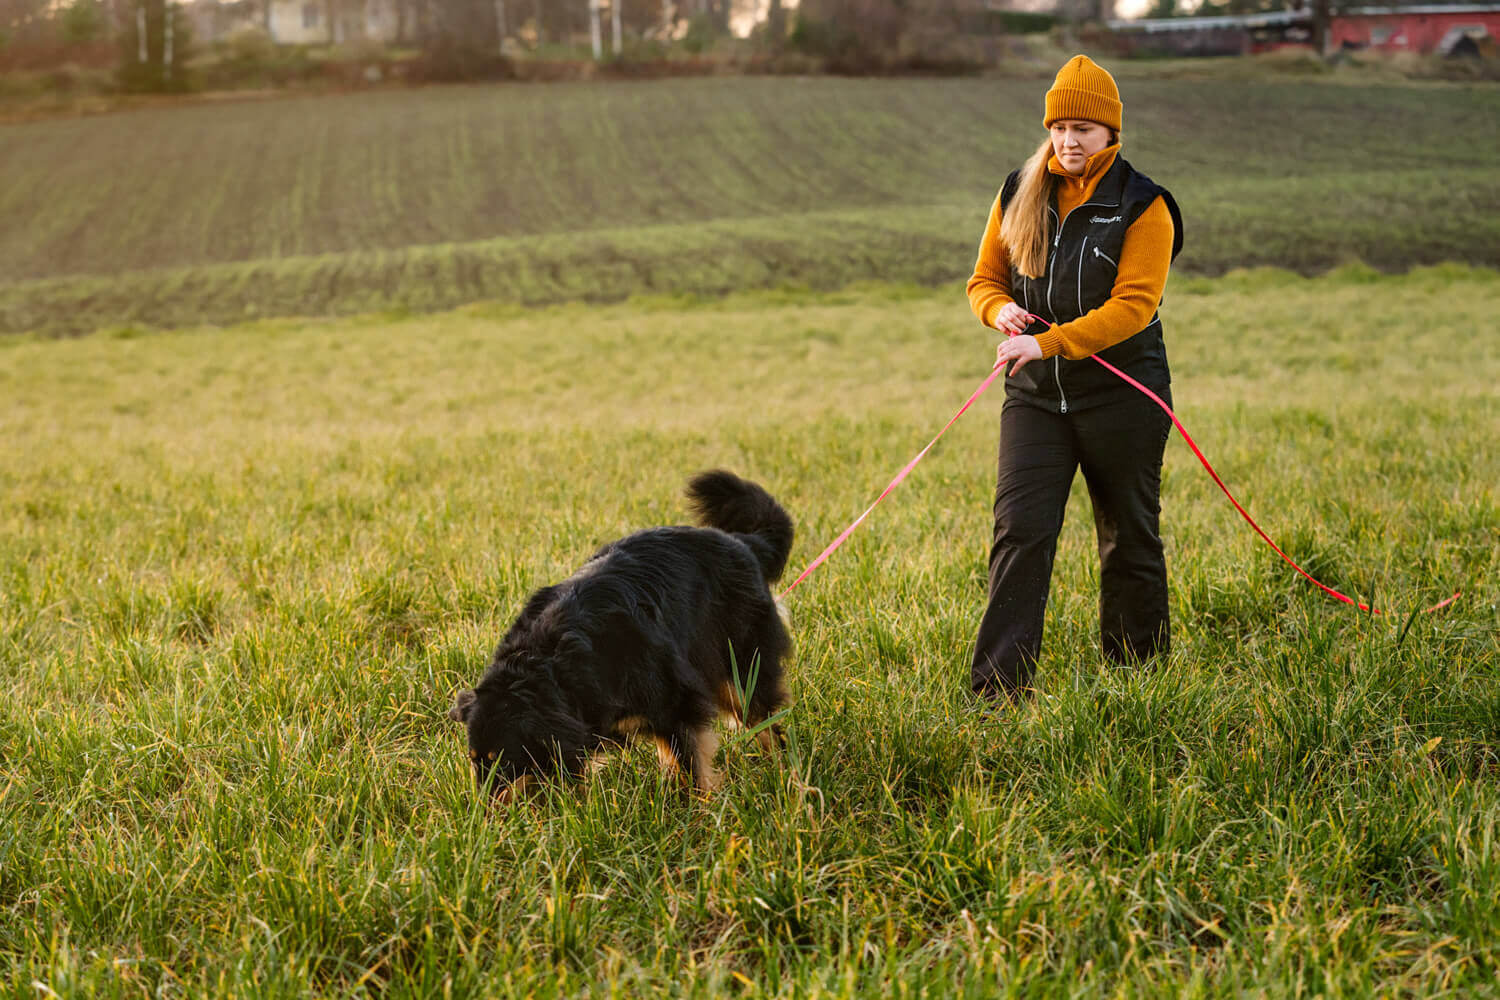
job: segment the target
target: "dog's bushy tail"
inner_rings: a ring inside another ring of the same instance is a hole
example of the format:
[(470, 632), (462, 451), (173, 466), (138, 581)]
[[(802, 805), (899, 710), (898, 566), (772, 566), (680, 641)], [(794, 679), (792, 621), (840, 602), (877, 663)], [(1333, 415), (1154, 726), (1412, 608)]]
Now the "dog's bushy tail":
[(686, 490), (689, 502), (700, 524), (739, 536), (753, 551), (768, 583), (778, 580), (784, 571), (794, 535), (793, 523), (788, 513), (760, 486), (724, 470), (712, 470), (691, 478)]

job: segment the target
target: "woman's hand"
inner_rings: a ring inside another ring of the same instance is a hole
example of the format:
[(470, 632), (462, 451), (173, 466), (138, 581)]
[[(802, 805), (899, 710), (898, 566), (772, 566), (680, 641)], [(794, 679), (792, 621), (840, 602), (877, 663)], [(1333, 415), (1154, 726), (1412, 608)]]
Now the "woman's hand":
[(997, 345), (996, 366), (1003, 366), (1014, 361), (1014, 367), (1006, 374), (1014, 374), (1030, 361), (1042, 359), (1042, 351), (1035, 337), (1023, 334), (1011, 337)]
[(995, 328), (1002, 332), (1012, 335), (1022, 334), (1030, 324), (1030, 314), (1014, 302), (1007, 302), (997, 314), (994, 323)]

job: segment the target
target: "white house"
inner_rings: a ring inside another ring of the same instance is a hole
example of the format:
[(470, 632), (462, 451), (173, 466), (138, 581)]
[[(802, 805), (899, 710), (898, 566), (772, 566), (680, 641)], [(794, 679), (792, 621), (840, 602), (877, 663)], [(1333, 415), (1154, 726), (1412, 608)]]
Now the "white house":
[(390, 43), (398, 37), (399, 15), (397, 0), (268, 0), (269, 6), (267, 29), (274, 41), (281, 44), (336, 44), (363, 39)]

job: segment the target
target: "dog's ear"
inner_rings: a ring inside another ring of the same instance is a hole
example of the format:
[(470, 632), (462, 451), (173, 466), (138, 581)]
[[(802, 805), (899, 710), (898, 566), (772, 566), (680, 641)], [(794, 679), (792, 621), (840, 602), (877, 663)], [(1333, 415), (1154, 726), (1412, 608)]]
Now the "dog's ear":
[(466, 689), (458, 692), (454, 704), (447, 713), (449, 719), (458, 722), (467, 722), (469, 714), (476, 699), (475, 691)]

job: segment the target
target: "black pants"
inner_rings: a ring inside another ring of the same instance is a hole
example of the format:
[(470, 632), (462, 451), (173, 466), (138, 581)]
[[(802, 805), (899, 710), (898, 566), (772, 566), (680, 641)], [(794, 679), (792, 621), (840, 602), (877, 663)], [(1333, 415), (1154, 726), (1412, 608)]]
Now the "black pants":
[[(1171, 424), (1166, 414), (1143, 394), (1132, 392), (1101, 404), (1062, 415), (1008, 396), (1002, 410), (993, 540), (989, 561), (988, 604), (979, 629), (970, 673), (975, 693), (1015, 697), (1029, 690), (1042, 641), (1043, 620), (1057, 540), (1075, 471), (1081, 467), (1092, 499), (1101, 567), (1100, 630), (1104, 654), (1121, 663), (1167, 654), (1169, 646), (1169, 619), (1165, 560), (1159, 530), (1161, 464)], [(1158, 392), (1170, 404), (1170, 392)]]

